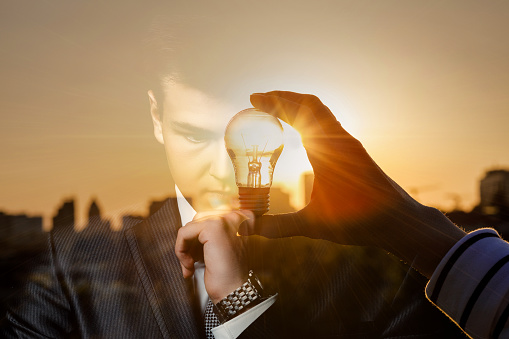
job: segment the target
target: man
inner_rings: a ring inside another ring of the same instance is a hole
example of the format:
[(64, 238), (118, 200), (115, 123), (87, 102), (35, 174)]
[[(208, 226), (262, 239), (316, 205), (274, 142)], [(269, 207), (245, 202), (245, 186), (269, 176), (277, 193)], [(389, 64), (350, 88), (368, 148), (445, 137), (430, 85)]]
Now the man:
[[(161, 28), (167, 26), (168, 20), (162, 18), (162, 26), (154, 26), (160, 33), (151, 38), (147, 64), (157, 80), (151, 81), (148, 96), (155, 137), (164, 147), (175, 187), (169, 187), (179, 198), (169, 200), (144, 222), (132, 222), (106, 242), (100, 231), (96, 234), (76, 233), (72, 227), (55, 229), (49, 234), (46, 253), (39, 264), (34, 266), (19, 302), (11, 307), (3, 333), (7, 337), (20, 337), (193, 338), (205, 335), (205, 318), (210, 299), (217, 311), (223, 300), (246, 283), (256, 280), (248, 275), (251, 269), (261, 281), (264, 289), (258, 286), (258, 298), (208, 333), (220, 337), (348, 337), (353, 338), (414, 337), (445, 338), (464, 337), (458, 328), (428, 302), (422, 293), (426, 279), (410, 267), (375, 247), (357, 247), (337, 245), (329, 241), (302, 238), (269, 240), (259, 237), (238, 237), (237, 229), (247, 234), (246, 228), (271, 236), (266, 230), (284, 230), (275, 220), (311, 237), (333, 240), (337, 238), (307, 234), (305, 230), (332, 230), (338, 215), (346, 216), (352, 225), (361, 224), (367, 218), (378, 219), (380, 227), (387, 227), (392, 222), (376, 211), (397, 210), (397, 205), (370, 204), (366, 197), (376, 201), (384, 200), (385, 195), (371, 188), (383, 174), (359, 182), (345, 179), (368, 170), (361, 163), (349, 162), (359, 145), (355, 139), (337, 151), (315, 140), (341, 141), (348, 134), (334, 124), (318, 122), (306, 109), (296, 120), (279, 115), (303, 133), (304, 143), (314, 168), (316, 181), (311, 204), (305, 210), (306, 218), (295, 218), (291, 215), (259, 220), (254, 228), (252, 215), (246, 211), (236, 211), (237, 195), (231, 164), (224, 147), (224, 129), (231, 117), (248, 105), (246, 92), (241, 103), (232, 100), (237, 81), (248, 81), (241, 71), (246, 69), (241, 57), (260, 51), (237, 49), (239, 40), (230, 27), (208, 16), (200, 17), (196, 26), (188, 30), (198, 32), (201, 45), (193, 46), (194, 40), (188, 41), (191, 53), (184, 53), (173, 27), (167, 35)], [(353, 238), (351, 244), (378, 245), (373, 239), (386, 237), (383, 231), (372, 235), (366, 231), (363, 244)], [(273, 113), (284, 99), (265, 107), (266, 101), (252, 100), (256, 107)], [(256, 34), (256, 26), (238, 16), (237, 25), (244, 22), (242, 33)], [(210, 37), (207, 30), (212, 24), (222, 28)], [(217, 70), (218, 61), (231, 67), (230, 71)], [(217, 41), (230, 48), (213, 48)], [(182, 196), (192, 198), (194, 210)], [(256, 60), (252, 58), (250, 68), (256, 70)], [(251, 39), (242, 38), (244, 44), (251, 44)], [(414, 258), (403, 257), (411, 265)], [(280, 112), (292, 112), (289, 106)]]
[[(71, 228), (54, 230), (49, 237), (47, 253), (42, 264), (34, 268), (20, 304), (8, 313), (9, 326), (4, 329), (6, 337), (143, 337), (188, 338), (204, 336), (204, 313), (209, 297), (216, 306), (227, 296), (245, 283), (250, 269), (263, 281), (259, 301), (246, 306), (246, 312), (239, 312), (211, 332), (218, 337), (324, 337), (337, 336), (367, 338), (406, 336), (437, 338), (465, 337), (457, 327), (425, 300), (423, 293), (425, 279), (412, 269), (377, 248), (334, 245), (328, 241), (305, 239), (289, 239), (271, 240), (236, 236), (239, 225), (252, 224), (253, 217), (248, 212), (228, 211), (235, 199), (231, 165), (224, 149), (223, 134), (225, 125), (238, 110), (227, 102), (169, 77), (163, 78), (160, 96), (148, 91), (155, 138), (164, 145), (173, 178), (182, 195), (192, 197), (199, 214), (195, 216), (185, 200), (172, 199), (144, 222), (131, 224), (106, 246), (100, 237), (85, 239)], [(340, 154), (336, 153), (315, 169), (316, 181), (310, 209), (318, 198), (325, 214), (306, 219), (311, 229), (323, 225), (339, 211), (352, 214), (348, 218), (352, 223), (370, 216), (375, 208), (360, 198), (376, 199), (378, 195), (358, 194), (369, 186), (367, 182), (338, 184), (334, 163)], [(303, 125), (289, 119), (297, 127), (321, 128), (330, 138), (343, 137), (344, 131), (331, 129), (319, 121), (304, 121)], [(330, 149), (308, 143), (314, 137), (304, 134), (303, 139), (312, 164), (320, 163), (321, 153)], [(344, 196), (338, 206), (338, 196), (323, 190), (328, 183)], [(343, 163), (342, 171), (353, 171), (356, 164)], [(381, 218), (380, 225), (385, 227), (389, 221)], [(356, 150), (347, 148), (340, 150), (346, 154)], [(212, 209), (217, 211), (211, 216), (204, 212)], [(366, 245), (373, 244), (367, 235)], [(298, 220), (294, 227), (304, 226)]]
[[(292, 315), (293, 321), (278, 321), (279, 330), (284, 329), (284, 333), (302, 333), (303, 329), (292, 324), (306, 321), (310, 317), (320, 318), (319, 314), (310, 315), (303, 309), (317, 301), (329, 303), (322, 311), (335, 306), (334, 298), (340, 298), (343, 305), (348, 305), (348, 299), (341, 293), (329, 300), (324, 296), (311, 293), (300, 285), (306, 283), (316, 285), (317, 293), (323, 285), (332, 282), (310, 274), (297, 278), (303, 267), (319, 267), (323, 270), (333, 272), (338, 270), (334, 266), (341, 256), (357, 258), (342, 261), (343, 269), (348, 271), (353, 267), (360, 272), (358, 276), (349, 272), (349, 287), (365, 285), (365, 289), (351, 306), (346, 307), (335, 316), (342, 317), (347, 313), (351, 313), (344, 325), (349, 330), (339, 329), (341, 321), (328, 319), (332, 323), (310, 326), (306, 329), (315, 333), (318, 326), (323, 333), (356, 333), (360, 335), (383, 336), (384, 324), (374, 324), (376, 320), (360, 321), (364, 317), (385, 317), (384, 321), (394, 321), (396, 313), (379, 315), (356, 314), (354, 309), (368, 304), (367, 299), (380, 303), (380, 299), (395, 297), (397, 290), (403, 295), (406, 287), (399, 284), (388, 286), (376, 279), (384, 280), (393, 275), (409, 279), (420, 279), (415, 272), (408, 272), (399, 265), (394, 265), (394, 259), (378, 255), (376, 250), (334, 248), (327, 244), (301, 240), (267, 241), (251, 239), (249, 266), (242, 266), (241, 260), (231, 260), (242, 257), (238, 250), (243, 239), (229, 239), (234, 245), (229, 255), (209, 257), (218, 253), (207, 250), (217, 247), (224, 249), (229, 248), (222, 239), (228, 238), (228, 233), (217, 237), (218, 245), (211, 244), (211, 234), (214, 228), (224, 231), (224, 223), (228, 224), (230, 237), (235, 234), (238, 223), (243, 220), (233, 213), (214, 220), (200, 218), (181, 230), (177, 239), (177, 255), (181, 261), (184, 277), (189, 278), (194, 271), (194, 263), (204, 256), (205, 262), (205, 287), (215, 304), (245, 281), (248, 268), (256, 268), (257, 274), (265, 276), (269, 286), (277, 285), (285, 287), (277, 290), (279, 299), (287, 301), (293, 310), (300, 310), (298, 315)], [(204, 211), (213, 208), (227, 208), (235, 201), (237, 191), (234, 185), (232, 166), (224, 148), (223, 131), (229, 119), (239, 110), (198, 90), (174, 81), (170, 77), (163, 80), (163, 91), (159, 101), (151, 90), (149, 96), (156, 139), (164, 145), (170, 169), (177, 186), (185, 196), (192, 196), (196, 209)], [(192, 253), (194, 249), (184, 243), (203, 243), (203, 251)], [(221, 293), (214, 293), (216, 286), (210, 286), (216, 282), (225, 288)], [(279, 302), (272, 309), (268, 310), (265, 319), (271, 313), (288, 311), (278, 310)], [(415, 311), (415, 317), (427, 317), (427, 311)], [(415, 333), (424, 334), (426, 325), (422, 322), (423, 328), (414, 328)], [(318, 258), (314, 251), (327, 251), (327, 256)], [(373, 276), (366, 282), (366, 276), (377, 271), (380, 277)], [(216, 273), (212, 264), (219, 264), (222, 270)], [(286, 272), (277, 278), (273, 272)], [(271, 315), (271, 319), (280, 319), (280, 315)], [(328, 267), (323, 262), (325, 258), (332, 267)], [(267, 263), (267, 255), (271, 255), (271, 262)], [(222, 263), (235, 261), (228, 266)], [(164, 99), (161, 113), (160, 101)], [(380, 264), (386, 272), (380, 272)], [(405, 320), (410, 324), (412, 316)], [(413, 289), (419, 285), (409, 284)], [(441, 330), (440, 325), (432, 331)], [(402, 308), (416, 306), (409, 304)], [(205, 305), (202, 299), (202, 312)], [(185, 166), (181, 159), (186, 159)], [(377, 310), (382, 313), (390, 311)], [(232, 276), (237, 271), (238, 276)]]

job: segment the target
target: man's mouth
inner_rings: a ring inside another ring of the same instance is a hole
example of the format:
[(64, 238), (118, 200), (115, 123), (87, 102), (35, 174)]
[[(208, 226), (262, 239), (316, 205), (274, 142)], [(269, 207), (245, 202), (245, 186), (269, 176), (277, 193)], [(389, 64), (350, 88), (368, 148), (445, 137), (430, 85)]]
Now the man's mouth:
[(211, 207), (215, 209), (218, 208), (226, 208), (224, 207), (232, 208), (236, 208), (238, 202), (237, 195), (230, 190), (225, 191), (217, 190), (210, 190), (205, 192), (204, 197), (208, 202)]

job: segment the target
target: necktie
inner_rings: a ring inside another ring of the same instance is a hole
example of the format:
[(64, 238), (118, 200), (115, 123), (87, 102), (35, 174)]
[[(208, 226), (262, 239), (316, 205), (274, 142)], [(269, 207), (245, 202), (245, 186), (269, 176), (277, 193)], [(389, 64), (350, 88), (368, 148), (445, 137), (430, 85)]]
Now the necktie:
[(209, 298), (209, 300), (206, 307), (205, 314), (205, 328), (206, 338), (209, 339), (215, 339), (213, 334), (212, 333), (211, 329), (220, 325), (220, 323), (218, 319), (213, 311), (213, 304), (211, 300)]

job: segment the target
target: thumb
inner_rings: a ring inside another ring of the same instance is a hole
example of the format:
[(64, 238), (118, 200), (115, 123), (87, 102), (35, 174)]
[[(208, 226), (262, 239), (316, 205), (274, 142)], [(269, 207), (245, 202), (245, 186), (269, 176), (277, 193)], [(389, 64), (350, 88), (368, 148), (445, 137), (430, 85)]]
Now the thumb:
[(238, 233), (245, 236), (250, 235), (260, 235), (269, 238), (278, 238), (296, 236), (308, 236), (307, 231), (306, 224), (299, 212), (293, 212), (293, 213), (270, 215), (263, 215), (255, 219), (255, 222), (244, 222), (239, 226)]

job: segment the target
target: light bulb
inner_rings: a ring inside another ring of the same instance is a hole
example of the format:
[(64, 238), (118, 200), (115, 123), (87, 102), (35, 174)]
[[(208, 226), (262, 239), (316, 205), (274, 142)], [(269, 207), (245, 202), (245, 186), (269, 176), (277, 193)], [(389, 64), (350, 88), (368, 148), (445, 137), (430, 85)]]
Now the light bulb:
[(241, 209), (245, 209), (253, 211), (255, 215), (261, 215), (267, 212), (269, 208), (269, 195), (273, 177), (273, 172), (277, 161), (283, 149), (283, 128), (278, 119), (271, 115), (253, 108), (249, 108), (238, 113), (231, 119), (226, 128), (225, 135), (225, 146), (233, 164), (236, 182), (239, 189), (239, 200)]

